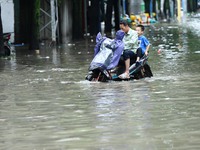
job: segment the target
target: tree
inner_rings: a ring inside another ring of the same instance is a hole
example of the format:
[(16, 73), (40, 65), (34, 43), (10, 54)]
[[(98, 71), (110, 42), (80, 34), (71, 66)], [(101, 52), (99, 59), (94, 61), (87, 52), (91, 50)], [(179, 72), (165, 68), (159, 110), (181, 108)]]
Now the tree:
[(100, 1), (98, 0), (94, 0), (92, 1), (91, 2), (91, 6), (88, 7), (88, 16), (89, 20), (88, 18), (89, 22), (88, 21), (90, 29), (90, 34), (92, 35), (96, 35), (100, 30)]
[(78, 39), (83, 37), (83, 28), (82, 30), (83, 24), (82, 26), (83, 20), (83, 13), (84, 15), (82, 7), (83, 5), (82, 1), (78, 0), (73, 0), (72, 3), (73, 10), (72, 11), (72, 21), (73, 19), (72, 23), (73, 29), (72, 33), (73, 35), (73, 39)]
[(30, 11), (30, 15), (31, 19), (30, 24), (30, 32), (29, 47), (30, 50), (38, 50), (39, 48), (39, 38), (40, 36), (39, 29), (40, 21), (39, 23), (40, 11), (40, 0), (29, 0), (30, 2), (30, 7), (31, 5)]
[(112, 18), (113, 6), (114, 8), (114, 12), (115, 20), (114, 18), (115, 22), (115, 29), (116, 31), (119, 30), (119, 18), (120, 20), (119, 15), (119, 0), (108, 0), (107, 3), (106, 17), (105, 26), (105, 32), (110, 33), (111, 33), (112, 27)]

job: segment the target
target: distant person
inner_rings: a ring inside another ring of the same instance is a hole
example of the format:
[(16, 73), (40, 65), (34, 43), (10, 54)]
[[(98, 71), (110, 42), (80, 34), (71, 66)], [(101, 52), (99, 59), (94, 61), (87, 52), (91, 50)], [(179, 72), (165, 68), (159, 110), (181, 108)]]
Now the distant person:
[(138, 32), (138, 40), (139, 48), (140, 48), (142, 49), (137, 51), (137, 56), (136, 63), (139, 62), (140, 58), (144, 56), (145, 55), (147, 56), (149, 52), (150, 44), (150, 43), (147, 38), (143, 35), (144, 33), (145, 27), (142, 25), (137, 25), (136, 28), (137, 34)]
[(120, 22), (120, 26), (121, 30), (125, 32), (125, 34), (123, 38), (124, 46), (123, 54), (122, 55), (124, 59), (125, 63), (125, 72), (123, 74), (119, 75), (119, 78), (124, 79), (128, 79), (130, 78), (129, 74), (130, 60), (130, 59), (134, 59), (135, 60), (137, 56), (138, 42), (138, 35), (136, 31), (130, 28), (128, 24), (128, 20), (126, 19), (122, 19)]

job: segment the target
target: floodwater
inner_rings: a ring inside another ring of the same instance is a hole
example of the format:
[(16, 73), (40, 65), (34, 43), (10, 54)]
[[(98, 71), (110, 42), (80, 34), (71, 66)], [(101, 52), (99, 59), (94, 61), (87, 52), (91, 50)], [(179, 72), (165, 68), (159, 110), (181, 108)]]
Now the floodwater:
[[(40, 53), (31, 52), (21, 47), (16, 47), (16, 55), (8, 59), (0, 59), (0, 149), (3, 150), (169, 150), (173, 149), (180, 150), (200, 150), (200, 91), (200, 50), (199, 46), (200, 42), (199, 34), (196, 34), (196, 26), (170, 24), (158, 24), (146, 28), (146, 35), (152, 44), (149, 61), (154, 77), (135, 81), (113, 82), (104, 83), (90, 82), (84, 79), (93, 56), (94, 42), (90, 39), (86, 39), (52, 49), (45, 45), (41, 45)], [(195, 17), (197, 21), (197, 26), (200, 19)], [(193, 21), (189, 22), (192, 25)]]

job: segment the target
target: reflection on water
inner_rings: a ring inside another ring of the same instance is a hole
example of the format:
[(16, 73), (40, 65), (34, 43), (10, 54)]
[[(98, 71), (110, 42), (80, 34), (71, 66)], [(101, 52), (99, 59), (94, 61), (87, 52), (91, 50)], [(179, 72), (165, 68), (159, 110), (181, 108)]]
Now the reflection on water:
[[(199, 90), (200, 85), (199, 66), (200, 61), (199, 38), (190, 28), (170, 24), (162, 24), (149, 27), (146, 30), (146, 34), (152, 44), (149, 62), (155, 77), (135, 81), (113, 82), (103, 83), (89, 82), (84, 80), (89, 64), (92, 60), (94, 43), (90, 39), (76, 42), (53, 49), (42, 47), (39, 54), (18, 48), (15, 56), (11, 60), (1, 59), (0, 64), (0, 145), (1, 149), (28, 150), (26, 149), (41, 150), (74, 149), (78, 150), (99, 149), (113, 150), (130, 149), (142, 150), (147, 149), (199, 149), (200, 131), (199, 125), (200, 121), (200, 105), (199, 101), (200, 97)], [(156, 51), (160, 49), (160, 54)]]

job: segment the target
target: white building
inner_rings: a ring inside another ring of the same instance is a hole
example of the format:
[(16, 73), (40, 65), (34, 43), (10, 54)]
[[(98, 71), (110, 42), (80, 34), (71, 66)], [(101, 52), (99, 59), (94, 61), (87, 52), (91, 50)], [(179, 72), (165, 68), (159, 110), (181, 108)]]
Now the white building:
[(14, 5), (13, 0), (0, 0), (1, 8), (1, 13), (2, 23), (3, 29), (3, 33), (9, 32), (13, 33), (11, 35), (11, 42), (14, 42)]

